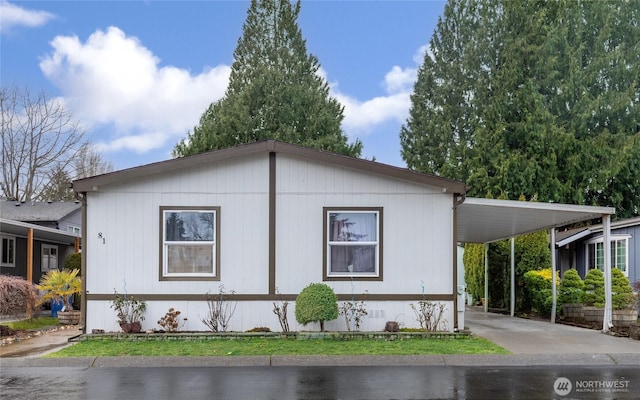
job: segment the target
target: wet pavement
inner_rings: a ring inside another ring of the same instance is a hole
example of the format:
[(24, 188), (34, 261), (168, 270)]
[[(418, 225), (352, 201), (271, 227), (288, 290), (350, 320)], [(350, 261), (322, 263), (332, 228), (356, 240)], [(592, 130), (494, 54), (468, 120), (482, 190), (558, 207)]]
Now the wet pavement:
[(69, 339), (80, 334), (76, 329), (58, 331), (9, 345), (0, 346), (0, 396), (2, 400), (19, 399), (111, 399), (120, 398), (159, 399), (289, 399), (491, 399), (502, 398), (525, 399), (555, 398), (570, 399), (596, 399), (603, 398), (636, 399), (640, 389), (640, 342), (625, 338), (606, 335), (598, 331), (474, 311), (465, 315), (466, 325), (474, 334), (485, 337), (513, 353), (505, 355), (332, 356), (180, 357), (112, 357), (44, 358), (40, 356), (69, 345)]

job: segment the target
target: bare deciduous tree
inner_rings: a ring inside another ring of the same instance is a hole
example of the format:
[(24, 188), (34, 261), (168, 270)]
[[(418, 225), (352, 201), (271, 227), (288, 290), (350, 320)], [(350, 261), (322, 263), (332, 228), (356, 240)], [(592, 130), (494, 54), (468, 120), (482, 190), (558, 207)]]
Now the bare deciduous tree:
[(2, 134), (2, 192), (5, 197), (21, 201), (40, 200), (52, 177), (62, 170), (67, 170), (85, 147), (84, 133), (79, 124), (65, 108), (61, 102), (47, 98), (43, 91), (34, 96), (28, 88), (22, 89), (14, 86), (0, 89), (1, 130)]

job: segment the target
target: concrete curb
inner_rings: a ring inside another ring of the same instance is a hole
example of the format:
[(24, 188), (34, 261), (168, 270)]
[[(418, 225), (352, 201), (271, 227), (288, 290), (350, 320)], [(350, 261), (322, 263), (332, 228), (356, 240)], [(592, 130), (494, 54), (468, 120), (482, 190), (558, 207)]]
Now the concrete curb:
[(129, 367), (268, 367), (283, 367), (288, 366), (311, 367), (336, 366), (387, 366), (391, 367), (412, 366), (477, 367), (524, 367), (550, 365), (565, 366), (640, 366), (640, 354), (628, 353), (608, 354), (514, 355), (427, 355), (405, 356), (256, 356), (183, 357), (142, 357), (136, 356), (108, 357), (56, 358), (0, 358), (0, 367), (37, 367), (106, 368)]

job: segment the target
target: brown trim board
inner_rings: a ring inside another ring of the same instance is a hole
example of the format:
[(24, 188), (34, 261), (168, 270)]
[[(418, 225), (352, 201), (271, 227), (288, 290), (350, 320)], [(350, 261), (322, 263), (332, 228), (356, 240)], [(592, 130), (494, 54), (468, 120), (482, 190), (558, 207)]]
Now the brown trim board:
[[(432, 301), (455, 301), (457, 295), (453, 294), (430, 294), (425, 295), (419, 294), (370, 294), (364, 295), (338, 294), (337, 295), (339, 301), (357, 300), (370, 301), (419, 301), (423, 300)], [(134, 293), (128, 295), (148, 301), (205, 301), (205, 294), (154, 294)], [(296, 300), (298, 294), (227, 294), (226, 298), (231, 301), (277, 301), (281, 300), (292, 301)], [(113, 300), (113, 293), (106, 294), (90, 293), (85, 295), (86, 299), (90, 301), (108, 301)]]

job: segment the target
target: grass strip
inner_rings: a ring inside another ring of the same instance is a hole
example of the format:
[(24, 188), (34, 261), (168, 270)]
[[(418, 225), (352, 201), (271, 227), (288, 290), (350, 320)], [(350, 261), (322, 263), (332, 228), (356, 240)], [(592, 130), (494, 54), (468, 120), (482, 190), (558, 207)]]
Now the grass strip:
[(46, 356), (47, 357), (97, 357), (120, 356), (246, 356), (269, 355), (411, 355), (434, 354), (510, 354), (507, 350), (483, 338), (471, 337), (464, 339), (449, 339), (435, 338), (385, 341), (372, 339), (348, 340), (302, 340), (278, 338), (263, 338), (191, 341), (127, 341), (110, 339), (83, 341)]
[(14, 330), (35, 330), (50, 327), (54, 327), (59, 326), (58, 318), (50, 317), (38, 317), (36, 318), (28, 319), (17, 321), (3, 323), (2, 325), (5, 325)]

